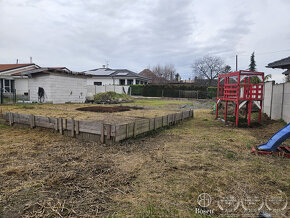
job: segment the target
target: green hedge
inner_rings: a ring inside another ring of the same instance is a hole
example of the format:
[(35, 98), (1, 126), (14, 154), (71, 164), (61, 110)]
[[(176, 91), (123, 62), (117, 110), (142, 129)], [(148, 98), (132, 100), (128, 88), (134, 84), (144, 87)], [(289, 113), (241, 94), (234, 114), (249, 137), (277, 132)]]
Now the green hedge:
[(207, 91), (208, 98), (212, 98), (217, 97), (217, 87), (209, 87), (208, 86)]
[(131, 95), (142, 95), (143, 93), (144, 85), (130, 85), (131, 91)]
[(192, 91), (192, 90), (196, 91), (200, 91), (199, 94), (199, 98), (206, 98), (207, 96), (207, 88), (206, 86), (187, 84), (149, 84), (145, 85), (131, 85), (131, 94), (134, 95), (139, 95), (151, 97), (176, 97), (180, 97), (179, 89), (180, 90), (185, 90)]

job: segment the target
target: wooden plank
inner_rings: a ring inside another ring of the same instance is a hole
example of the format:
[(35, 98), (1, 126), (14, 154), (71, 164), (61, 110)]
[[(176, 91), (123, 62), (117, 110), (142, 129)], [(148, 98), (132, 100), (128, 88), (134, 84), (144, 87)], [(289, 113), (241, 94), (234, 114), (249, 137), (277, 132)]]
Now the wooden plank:
[(156, 115), (154, 118), (154, 130), (158, 129), (157, 128), (156, 119)]
[[(79, 130), (80, 132), (84, 132), (88, 133), (101, 135), (101, 127), (102, 123), (100, 122), (92, 121), (94, 122), (89, 121), (91, 122), (85, 121), (79, 121)], [(69, 126), (68, 127), (69, 129)]]
[(71, 134), (72, 137), (75, 137), (75, 123), (74, 118), (72, 118), (71, 123), (72, 123)]
[(100, 139), (101, 143), (104, 143), (104, 123), (102, 123), (101, 128), (101, 135)]

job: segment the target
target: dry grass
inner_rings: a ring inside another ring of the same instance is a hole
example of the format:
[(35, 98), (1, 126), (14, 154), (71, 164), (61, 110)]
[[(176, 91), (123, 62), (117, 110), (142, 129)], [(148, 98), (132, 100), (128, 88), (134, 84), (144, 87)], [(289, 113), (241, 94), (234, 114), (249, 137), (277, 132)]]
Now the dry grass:
[(212, 196), (214, 201), (212, 206), (215, 211), (215, 215), (220, 215), (216, 203), (218, 198), (228, 194), (233, 194), (240, 198), (248, 194), (263, 197), (281, 190), (290, 197), (290, 168), (289, 159), (269, 156), (257, 156), (250, 154), (250, 147), (266, 142), (284, 124), (279, 122), (268, 122), (258, 128), (231, 128), (216, 120), (209, 110), (195, 110), (195, 120), (187, 121), (174, 127), (155, 133), (150, 136), (125, 141), (119, 144), (108, 146), (85, 142), (56, 134), (49, 130), (35, 129), (18, 129), (0, 125), (0, 217), (39, 216), (135, 216), (148, 217), (153, 215), (158, 216), (196, 216), (194, 211), (197, 206), (197, 196), (204, 191)]
[[(60, 117), (69, 119), (73, 118), (77, 120), (89, 120), (104, 121), (107, 123), (121, 123), (132, 120), (136, 118), (152, 118), (156, 116), (163, 116), (168, 114), (173, 113), (172, 110), (176, 109), (183, 103), (180, 103), (170, 107), (169, 103), (167, 103), (168, 109), (164, 109), (160, 110), (159, 108), (145, 107), (144, 110), (133, 110), (129, 111), (112, 113), (113, 114), (104, 113), (81, 111), (75, 110), (78, 108), (92, 106), (91, 104), (59, 104), (55, 105), (51, 104), (40, 104), (24, 105), (20, 104), (10, 105), (0, 105), (0, 110), (2, 110), (2, 113), (11, 112), (25, 114), (32, 114), (36, 116), (40, 116), (53, 117), (60, 118)], [(113, 104), (109, 106), (114, 106)]]

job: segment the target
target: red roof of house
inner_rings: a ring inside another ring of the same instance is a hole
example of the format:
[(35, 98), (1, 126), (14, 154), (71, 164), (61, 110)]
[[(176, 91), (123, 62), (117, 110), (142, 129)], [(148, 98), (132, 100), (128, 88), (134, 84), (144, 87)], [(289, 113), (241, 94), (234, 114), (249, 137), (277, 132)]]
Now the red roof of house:
[(11, 70), (24, 67), (32, 65), (35, 65), (33, 64), (29, 63), (31, 64), (0, 64), (0, 72), (7, 71), (7, 70)]

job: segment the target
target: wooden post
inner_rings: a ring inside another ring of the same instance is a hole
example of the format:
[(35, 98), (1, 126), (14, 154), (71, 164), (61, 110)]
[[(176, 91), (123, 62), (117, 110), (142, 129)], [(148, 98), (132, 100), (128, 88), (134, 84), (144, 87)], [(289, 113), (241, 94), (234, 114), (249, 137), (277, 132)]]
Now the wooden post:
[(59, 130), (61, 135), (63, 135), (63, 119), (61, 118), (59, 118)]
[(127, 122), (126, 127), (126, 138), (130, 137), (129, 136), (129, 124)]
[(104, 143), (104, 123), (101, 123), (101, 135), (100, 139), (101, 143)]
[(136, 138), (137, 132), (137, 122), (135, 119), (134, 125), (133, 134), (134, 138)]
[(32, 130), (35, 126), (35, 117), (32, 113), (30, 116), (30, 127)]
[(112, 128), (110, 124), (108, 124), (106, 130), (107, 128), (107, 134), (106, 139), (108, 139), (108, 141), (111, 137), (111, 130)]
[(163, 126), (164, 116), (162, 116), (162, 125), (161, 125), (163, 128), (164, 124)]
[(149, 130), (150, 132), (151, 124), (151, 118), (149, 118)]
[(158, 129), (157, 128), (156, 123), (156, 115), (154, 118), (154, 130)]
[(79, 133), (79, 121), (75, 121), (75, 125), (76, 135), (79, 135), (80, 131)]
[(9, 121), (9, 125), (12, 126), (13, 124), (13, 113), (11, 112), (10, 111), (8, 115)]
[(67, 119), (63, 119), (63, 130), (66, 130), (67, 128)]
[(56, 118), (55, 121), (55, 130), (58, 131), (58, 124), (59, 126), (58, 122), (58, 118)]
[(71, 136), (74, 137), (75, 137), (75, 122), (73, 117), (72, 119), (72, 123)]

